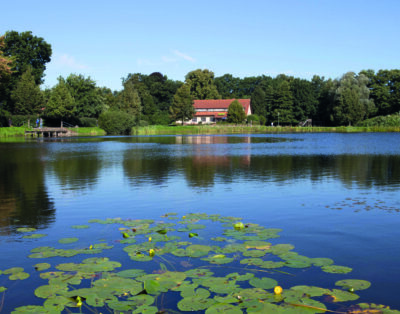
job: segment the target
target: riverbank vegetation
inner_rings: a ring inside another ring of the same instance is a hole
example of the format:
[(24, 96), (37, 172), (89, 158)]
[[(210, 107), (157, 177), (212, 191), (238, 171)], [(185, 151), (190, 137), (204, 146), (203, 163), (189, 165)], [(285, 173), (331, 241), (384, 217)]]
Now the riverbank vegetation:
[(142, 127), (136, 127), (132, 128), (131, 134), (136, 135), (163, 135), (186, 134), (254, 134), (262, 134), (307, 133), (347, 133), (370, 132), (400, 132), (400, 126), (350, 126), (328, 127), (295, 127), (289, 126), (279, 127), (275, 127), (256, 125), (251, 126), (249, 125), (231, 125), (227, 124), (225, 125), (211, 125), (189, 126), (167, 126), (157, 125)]
[(194, 112), (186, 105), (196, 99), (250, 99), (253, 116), (251, 121), (264, 125), (297, 126), (311, 120), (313, 126), (338, 127), (359, 125), (365, 127), (377, 126), (382, 127), (400, 127), (396, 120), (385, 118), (386, 124), (382, 124), (380, 117), (397, 114), (400, 110), (400, 70), (364, 70), (358, 73), (349, 72), (338, 78), (327, 78), (315, 75), (309, 80), (281, 74), (274, 77), (263, 75), (240, 78), (228, 73), (217, 77), (209, 69), (198, 69), (188, 73), (183, 82), (169, 79), (166, 75), (156, 72), (149, 74), (129, 73), (123, 78), (120, 91), (113, 91), (106, 87), (98, 87), (94, 79), (78, 74), (71, 74), (65, 78), (60, 76), (56, 85), (50, 88), (39, 89), (43, 82), (44, 72), (52, 54), (51, 46), (42, 38), (34, 36), (30, 31), (19, 33), (15, 31), (9, 31), (0, 37), (0, 126), (7, 127), (11, 118), (15, 127), (34, 123), (38, 117), (42, 118), (45, 126), (59, 126), (61, 121), (74, 125), (89, 127), (99, 126), (106, 130), (107, 134), (127, 134), (133, 126), (169, 125), (182, 116), (188, 120)]

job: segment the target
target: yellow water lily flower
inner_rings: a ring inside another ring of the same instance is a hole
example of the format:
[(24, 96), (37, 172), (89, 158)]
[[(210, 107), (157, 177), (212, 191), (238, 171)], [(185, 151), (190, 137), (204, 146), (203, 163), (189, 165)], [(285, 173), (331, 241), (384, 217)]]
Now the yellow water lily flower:
[(283, 290), (281, 286), (275, 286), (274, 288), (274, 292), (276, 295), (280, 295), (281, 294)]

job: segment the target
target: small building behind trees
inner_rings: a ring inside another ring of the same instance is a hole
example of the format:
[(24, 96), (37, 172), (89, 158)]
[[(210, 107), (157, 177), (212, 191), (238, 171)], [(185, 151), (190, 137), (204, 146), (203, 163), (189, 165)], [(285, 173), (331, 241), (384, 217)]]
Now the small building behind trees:
[[(231, 104), (235, 99), (216, 99), (212, 100), (210, 99), (208, 100), (195, 100), (193, 105), (195, 112), (191, 121), (187, 121), (187, 124), (212, 124), (221, 121), (227, 120), (228, 109)], [(250, 99), (237, 99), (237, 100), (243, 107), (244, 111), (247, 116), (252, 114), (250, 103)]]

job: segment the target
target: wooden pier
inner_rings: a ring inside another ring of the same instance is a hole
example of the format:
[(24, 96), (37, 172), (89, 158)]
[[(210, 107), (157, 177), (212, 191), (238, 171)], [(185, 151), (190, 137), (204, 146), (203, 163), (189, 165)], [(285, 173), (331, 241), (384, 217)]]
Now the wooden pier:
[(62, 137), (73, 136), (77, 134), (77, 133), (63, 127), (45, 127), (43, 128), (34, 128), (33, 130), (25, 131), (25, 136), (38, 137)]

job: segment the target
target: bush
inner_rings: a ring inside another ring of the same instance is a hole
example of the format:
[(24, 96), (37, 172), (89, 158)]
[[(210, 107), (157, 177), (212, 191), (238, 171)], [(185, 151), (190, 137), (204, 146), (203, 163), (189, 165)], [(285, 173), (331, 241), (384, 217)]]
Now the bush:
[[(12, 115), (10, 117), (12, 121), (12, 125), (16, 127), (20, 127), (23, 126), (27, 127), (28, 125), (28, 120), (31, 128), (36, 126), (36, 123), (37, 115)], [(8, 125), (8, 118), (7, 120), (7, 127)]]
[(260, 123), (260, 117), (258, 115), (254, 114), (247, 116), (247, 122), (248, 124), (257, 125)]
[(138, 124), (139, 127), (145, 127), (149, 125), (149, 122), (145, 120), (140, 120)]
[(100, 129), (101, 128), (107, 132), (107, 134), (114, 135), (125, 135), (130, 134), (130, 130), (135, 124), (135, 117), (125, 112), (119, 111), (108, 111), (104, 112), (100, 115), (98, 121)]
[(82, 117), (78, 119), (80, 120), (79, 121), (78, 125), (82, 127), (97, 127), (98, 125), (98, 120), (95, 118)]
[(380, 126), (383, 127), (399, 127), (400, 125), (400, 114), (393, 114), (395, 115), (381, 116), (377, 116), (377, 117), (366, 120), (363, 121), (357, 124), (357, 126), (366, 127)]
[(265, 125), (267, 120), (266, 117), (262, 116), (259, 116), (259, 121), (260, 125), (264, 125), (263, 126)]

